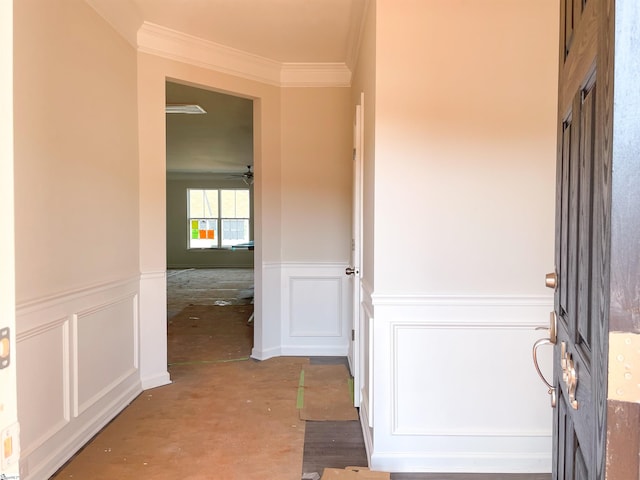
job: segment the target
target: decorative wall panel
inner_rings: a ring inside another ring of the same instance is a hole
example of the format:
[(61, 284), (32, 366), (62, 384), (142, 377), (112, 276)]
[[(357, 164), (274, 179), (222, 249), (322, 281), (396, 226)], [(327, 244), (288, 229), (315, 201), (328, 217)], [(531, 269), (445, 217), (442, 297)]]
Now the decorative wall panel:
[(139, 278), (92, 286), (84, 289), (65, 292), (19, 305), (16, 312), (18, 373), (18, 414), (21, 427), (21, 452), (20, 469), (23, 480), (48, 478), (88, 440), (140, 393), (138, 314)]
[[(546, 389), (537, 377), (532, 364), (531, 349), (535, 340), (546, 335), (535, 327), (546, 327), (553, 304), (551, 297), (518, 296), (445, 296), (377, 295), (373, 293), (371, 299), (376, 320), (371, 322), (371, 344), (375, 354), (370, 361), (373, 405), (368, 406), (370, 434), (370, 462), (373, 468), (389, 471), (426, 472), (549, 472), (551, 465), (551, 410)], [(551, 375), (551, 350), (539, 354), (542, 369)]]
[(346, 356), (348, 352), (351, 326), (351, 310), (348, 279), (344, 272), (345, 265), (339, 264), (282, 264), (283, 293), (282, 298), (282, 355), (323, 355)]

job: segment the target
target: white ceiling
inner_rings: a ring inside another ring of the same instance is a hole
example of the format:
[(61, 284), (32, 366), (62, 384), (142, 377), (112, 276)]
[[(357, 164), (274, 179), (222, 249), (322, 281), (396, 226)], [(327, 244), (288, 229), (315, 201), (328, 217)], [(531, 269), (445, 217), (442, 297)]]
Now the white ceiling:
[[(369, 0), (85, 0), (133, 45), (138, 46), (137, 35), (141, 28), (152, 25), (171, 30), (286, 66), (293, 64), (341, 64), (352, 70), (357, 57), (363, 17)], [(246, 145), (252, 134), (251, 114), (242, 104), (219, 94), (189, 87), (170, 86), (167, 91), (167, 103), (206, 103), (207, 115), (170, 115), (167, 121), (167, 171), (224, 173), (246, 171), (246, 165), (252, 162), (252, 145)]]
[(298, 62), (322, 63), (326, 62), (347, 63), (355, 42), (358, 40), (364, 0), (131, 0), (139, 10), (143, 20), (210, 41), (283, 63)]
[(137, 30), (145, 23), (156, 25), (281, 63), (343, 63), (352, 68), (357, 55), (364, 13), (369, 0), (84, 0), (108, 21), (135, 46)]

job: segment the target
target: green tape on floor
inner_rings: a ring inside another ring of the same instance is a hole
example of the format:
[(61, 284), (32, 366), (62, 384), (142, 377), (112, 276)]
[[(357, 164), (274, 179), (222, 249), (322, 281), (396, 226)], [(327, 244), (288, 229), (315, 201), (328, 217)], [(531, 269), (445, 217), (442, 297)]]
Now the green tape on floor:
[(244, 361), (249, 360), (250, 357), (246, 356), (248, 357), (243, 357), (235, 359), (213, 360), (207, 361), (209, 360), (195, 361), (179, 362), (169, 363), (168, 366), (181, 366), (188, 365), (211, 364), (217, 364), (235, 362)]
[(297, 409), (302, 409), (304, 405), (304, 370), (301, 370), (300, 375), (297, 396), (297, 401), (296, 405)]
[(349, 377), (348, 381), (348, 385), (350, 396), (351, 402), (353, 405), (354, 401), (354, 379), (351, 377)]

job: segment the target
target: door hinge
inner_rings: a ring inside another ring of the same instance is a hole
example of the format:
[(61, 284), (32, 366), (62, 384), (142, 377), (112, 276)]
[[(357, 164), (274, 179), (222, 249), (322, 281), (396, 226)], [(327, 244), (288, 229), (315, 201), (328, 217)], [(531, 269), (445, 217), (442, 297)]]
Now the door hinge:
[(352, 336), (352, 341), (355, 341), (355, 331), (353, 328), (351, 332), (352, 333), (351, 338)]
[(5, 327), (0, 329), (0, 369), (3, 369), (9, 366), (11, 362), (11, 352), (10, 348), (11, 344), (10, 339), (10, 331), (9, 327)]

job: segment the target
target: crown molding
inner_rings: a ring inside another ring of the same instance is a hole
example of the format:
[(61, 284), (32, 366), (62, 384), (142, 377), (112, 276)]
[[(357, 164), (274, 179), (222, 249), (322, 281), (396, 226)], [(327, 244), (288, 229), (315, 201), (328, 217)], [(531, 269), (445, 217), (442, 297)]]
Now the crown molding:
[(280, 85), (280, 64), (269, 59), (238, 50), (145, 21), (137, 33), (138, 49), (141, 52), (159, 56), (193, 65), (274, 85)]
[(347, 66), (343, 63), (282, 63), (281, 67), (280, 86), (287, 87), (348, 87), (351, 83), (351, 72)]
[(282, 87), (313, 87), (350, 86), (351, 72), (345, 63), (281, 63), (273, 60), (209, 41), (158, 25), (144, 21), (137, 34), (137, 47), (140, 52), (155, 55), (247, 79)]

